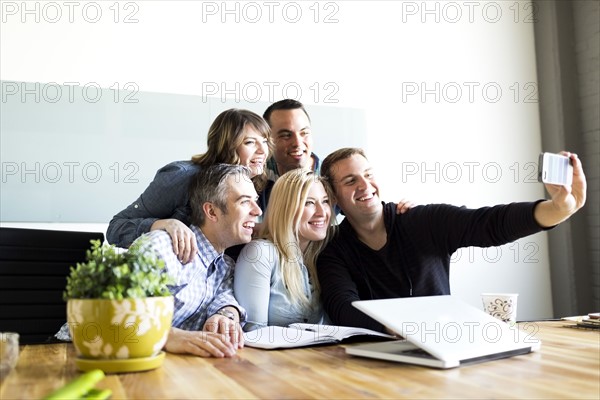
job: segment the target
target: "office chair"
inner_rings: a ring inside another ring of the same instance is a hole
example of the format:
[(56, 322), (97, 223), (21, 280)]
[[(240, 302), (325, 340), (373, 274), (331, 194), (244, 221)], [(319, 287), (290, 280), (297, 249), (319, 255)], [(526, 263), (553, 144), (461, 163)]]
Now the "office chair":
[(48, 342), (66, 321), (66, 304), (62, 296), (71, 266), (75, 267), (76, 263), (84, 261), (86, 250), (91, 247), (90, 240), (104, 240), (104, 233), (62, 231), (0, 227), (0, 331), (11, 331), (20, 333), (20, 344), (31, 344)]

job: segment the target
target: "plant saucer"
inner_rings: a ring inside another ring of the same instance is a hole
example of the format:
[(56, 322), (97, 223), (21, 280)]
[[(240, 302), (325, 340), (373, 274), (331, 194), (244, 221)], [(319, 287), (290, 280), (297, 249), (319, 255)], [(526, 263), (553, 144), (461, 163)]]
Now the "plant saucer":
[(75, 363), (77, 368), (82, 371), (89, 371), (95, 369), (99, 369), (106, 373), (115, 373), (136, 372), (149, 370), (157, 368), (162, 365), (165, 357), (165, 352), (162, 351), (155, 356), (126, 359), (92, 359), (80, 357), (77, 357)]

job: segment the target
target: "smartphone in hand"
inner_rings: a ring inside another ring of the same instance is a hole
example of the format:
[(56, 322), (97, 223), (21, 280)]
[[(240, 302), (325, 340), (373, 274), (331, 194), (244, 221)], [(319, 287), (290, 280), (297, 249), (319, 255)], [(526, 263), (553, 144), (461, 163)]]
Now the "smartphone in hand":
[(562, 155), (545, 152), (540, 154), (539, 158), (538, 173), (538, 181), (549, 184), (568, 186), (572, 185), (573, 167), (569, 158)]

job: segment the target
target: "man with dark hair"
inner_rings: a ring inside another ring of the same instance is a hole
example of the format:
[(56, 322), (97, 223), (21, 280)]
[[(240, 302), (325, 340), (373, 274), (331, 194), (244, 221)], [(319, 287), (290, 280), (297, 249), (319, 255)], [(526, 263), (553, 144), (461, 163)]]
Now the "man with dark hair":
[[(284, 99), (270, 105), (263, 113), (263, 117), (271, 128), (271, 134), (275, 147), (272, 155), (267, 162), (267, 177), (269, 182), (261, 195), (268, 200), (272, 186), (279, 176), (295, 168), (304, 168), (313, 170), (316, 174), (320, 174), (320, 158), (312, 152), (313, 142), (310, 117), (301, 102), (291, 99)], [(412, 201), (403, 198), (398, 203), (397, 210), (398, 214), (404, 213), (414, 205)], [(336, 216), (340, 211), (336, 205), (335, 210)]]
[(313, 142), (310, 117), (301, 102), (291, 99), (285, 99), (274, 103), (265, 110), (263, 117), (271, 128), (271, 134), (275, 147), (273, 154), (267, 164), (267, 172), (269, 180), (274, 181), (280, 176), (293, 169), (300, 168), (313, 169), (318, 175), (319, 169), (319, 158), (312, 152)]
[(356, 148), (345, 148), (336, 151), (326, 157), (322, 164), (321, 173), (333, 190), (338, 205), (347, 217), (339, 226), (338, 233), (321, 253), (317, 261), (318, 275), (324, 308), (335, 325), (359, 326), (382, 331), (383, 326), (352, 306), (352, 301), (415, 296), (450, 295), (449, 272), (451, 256), (458, 248), (472, 246), (485, 247), (501, 245), (554, 226), (567, 219), (586, 203), (586, 179), (580, 161), (575, 154), (565, 153), (573, 165), (572, 186), (545, 185), (551, 199), (471, 209), (443, 204), (433, 204), (415, 207), (403, 215), (396, 215), (396, 204), (382, 202), (379, 196), (379, 187), (372, 169), (363, 151)]
[(233, 356), (238, 348), (243, 347), (243, 334), (240, 324), (245, 318), (245, 312), (233, 296), (233, 275), (234, 261), (223, 252), (226, 248), (251, 241), (253, 229), (258, 218), (262, 213), (256, 201), (258, 197), (250, 176), (250, 169), (241, 165), (218, 164), (201, 170), (190, 182), (190, 201), (192, 220), (190, 227), (196, 237), (198, 251), (189, 263), (184, 265), (173, 250), (172, 238), (166, 231), (160, 230), (151, 231), (140, 238), (149, 239), (148, 247), (156, 252), (165, 263), (165, 268), (175, 283), (169, 288), (176, 301), (172, 327), (165, 348), (168, 352), (193, 354), (205, 357), (213, 356), (218, 357)]

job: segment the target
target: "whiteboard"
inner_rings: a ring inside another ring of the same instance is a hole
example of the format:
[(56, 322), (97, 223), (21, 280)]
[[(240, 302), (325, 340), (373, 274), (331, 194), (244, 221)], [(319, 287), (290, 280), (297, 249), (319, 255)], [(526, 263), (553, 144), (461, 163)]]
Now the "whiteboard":
[[(0, 219), (4, 222), (75, 222), (96, 223), (109, 222), (112, 216), (134, 201), (147, 186), (158, 169), (171, 161), (187, 159), (206, 150), (206, 137), (209, 126), (219, 113), (230, 108), (246, 108), (261, 115), (270, 104), (266, 102), (223, 101), (219, 98), (94, 87), (60, 85), (48, 83), (2, 81), (3, 93), (1, 130), (1, 151), (2, 181)], [(364, 147), (366, 142), (365, 111), (355, 108), (316, 105), (306, 107), (312, 121), (314, 140), (314, 152), (322, 159), (330, 152), (342, 146), (338, 138), (344, 138), (343, 146)]]

